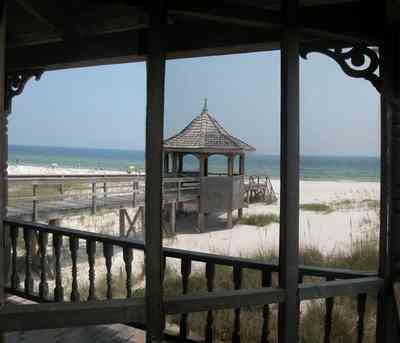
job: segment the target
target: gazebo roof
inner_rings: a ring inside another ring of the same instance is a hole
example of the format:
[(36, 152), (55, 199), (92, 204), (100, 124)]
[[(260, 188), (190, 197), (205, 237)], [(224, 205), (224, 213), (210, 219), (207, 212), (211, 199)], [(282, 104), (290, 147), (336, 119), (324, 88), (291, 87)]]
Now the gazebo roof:
[(209, 113), (207, 107), (207, 100), (205, 100), (204, 108), (200, 114), (196, 117), (181, 131), (177, 134), (164, 141), (164, 151), (171, 151), (204, 152), (215, 153), (239, 153), (247, 151), (255, 151), (255, 148), (228, 133)]

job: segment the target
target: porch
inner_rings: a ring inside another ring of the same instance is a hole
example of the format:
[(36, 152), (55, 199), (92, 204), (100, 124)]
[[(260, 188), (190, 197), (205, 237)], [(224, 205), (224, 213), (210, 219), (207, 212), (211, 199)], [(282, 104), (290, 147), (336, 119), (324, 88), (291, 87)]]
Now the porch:
[[(399, 319), (394, 289), (399, 277), (400, 245), (399, 167), (398, 163), (400, 130), (398, 57), (400, 53), (399, 6), (397, 1), (370, 2), (355, 0), (255, 0), (251, 1), (227, 0), (217, 5), (212, 0), (199, 4), (178, 0), (122, 1), (118, 3), (102, 1), (40, 2), (25, 0), (12, 1), (2, 0), (0, 4), (0, 330), (3, 339), (9, 332), (116, 324), (145, 329), (147, 342), (162, 342), (166, 340), (193, 341), (190, 319), (195, 313), (204, 312), (206, 317), (204, 328), (196, 334), (205, 342), (215, 342), (216, 312), (224, 309), (233, 313), (228, 341), (240, 342), (244, 315), (252, 307), (260, 319), (258, 338), (260, 342), (272, 341), (277, 337), (280, 343), (298, 343), (302, 303), (314, 299), (324, 303), (324, 342), (331, 342), (335, 302), (340, 296), (355, 300), (354, 339), (360, 342), (364, 340), (366, 303), (370, 299), (376, 308), (376, 342), (399, 342)], [(277, 50), (281, 52), (280, 201), (280, 225), (279, 264), (175, 249), (163, 248), (162, 230), (163, 150), (165, 71), (167, 59)], [(146, 123), (146, 171), (145, 206), (146, 237), (144, 242), (7, 218), (7, 179), (8, 116), (12, 109), (12, 99), (22, 93), (27, 82), (34, 77), (37, 81), (45, 71), (137, 61), (145, 61), (147, 66)], [(343, 72), (351, 77), (364, 79), (378, 91), (381, 97), (381, 200), (379, 255), (379, 268), (376, 275), (346, 270), (299, 266), (299, 198), (300, 106), (299, 59), (311, 52), (322, 53), (337, 62)], [(179, 271), (180, 294), (172, 295), (164, 294), (165, 274), (173, 260)], [(123, 298), (115, 298), (113, 259), (114, 254), (123, 254), (123, 264), (119, 275), (124, 283)], [(143, 287), (135, 287), (134, 258), (136, 252), (145, 254)], [(231, 272), (232, 286), (227, 288), (216, 287), (216, 280), (221, 266)], [(190, 281), (194, 268), (202, 273), (205, 290), (190, 292)], [(250, 270), (257, 274), (260, 281), (256, 287), (246, 287), (244, 274)], [(96, 281), (95, 265), (103, 263), (106, 276), (102, 281), (103, 294), (100, 298), (100, 283)], [(36, 302), (17, 305), (4, 302), (7, 293)], [(81, 271), (82, 262), (87, 265), (87, 274)], [(86, 291), (79, 286), (86, 279)], [(177, 316), (174, 320), (165, 320), (168, 315)], [(272, 338), (272, 317), (276, 324)]]

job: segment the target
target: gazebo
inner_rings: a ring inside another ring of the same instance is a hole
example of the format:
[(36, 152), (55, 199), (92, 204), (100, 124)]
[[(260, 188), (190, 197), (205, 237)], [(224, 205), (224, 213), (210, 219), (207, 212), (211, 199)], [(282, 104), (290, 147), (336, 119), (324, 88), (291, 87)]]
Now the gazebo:
[[(199, 161), (199, 170), (193, 174), (200, 177), (201, 181), (201, 189), (199, 203), (199, 229), (203, 230), (205, 226), (204, 219), (204, 215), (210, 211), (223, 210), (227, 210), (227, 227), (232, 228), (232, 210), (238, 208), (238, 216), (242, 217), (243, 193), (243, 187), (244, 183), (243, 178), (245, 174), (245, 153), (255, 151), (255, 148), (228, 133), (208, 111), (207, 99), (205, 99), (203, 108), (200, 114), (193, 119), (185, 128), (175, 135), (169, 138), (164, 141), (164, 174), (171, 176), (180, 177), (186, 174), (183, 168), (183, 160), (185, 155), (193, 155), (197, 157)], [(227, 157), (227, 166), (226, 173), (209, 174), (208, 160), (211, 155), (222, 155)], [(239, 156), (239, 168), (237, 173), (235, 173), (235, 158)], [(215, 192), (211, 192), (211, 188), (218, 191), (217, 202)], [(170, 160), (172, 160), (172, 168), (170, 168)], [(212, 181), (207, 177), (212, 176)]]

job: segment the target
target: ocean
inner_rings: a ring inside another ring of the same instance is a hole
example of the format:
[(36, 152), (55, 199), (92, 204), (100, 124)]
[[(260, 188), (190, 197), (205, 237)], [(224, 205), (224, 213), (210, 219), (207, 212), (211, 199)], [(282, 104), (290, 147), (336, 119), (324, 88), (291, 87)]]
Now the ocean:
[[(133, 165), (140, 169), (144, 169), (144, 151), (134, 150), (99, 149), (72, 148), (31, 146), (9, 145), (9, 165), (16, 165), (49, 166), (55, 162), (59, 167), (74, 168), (83, 168), (126, 171), (128, 167)], [(380, 161), (378, 157), (361, 157), (353, 156), (349, 157), (331, 156), (302, 156), (300, 163), (300, 175), (303, 180), (342, 180), (379, 181)], [(267, 175), (274, 179), (280, 178), (280, 165), (279, 156), (251, 153), (246, 156), (246, 175)], [(209, 161), (210, 172), (226, 172), (226, 158), (219, 156), (212, 156)], [(184, 158), (184, 170), (196, 170), (198, 165), (197, 159), (190, 155)]]

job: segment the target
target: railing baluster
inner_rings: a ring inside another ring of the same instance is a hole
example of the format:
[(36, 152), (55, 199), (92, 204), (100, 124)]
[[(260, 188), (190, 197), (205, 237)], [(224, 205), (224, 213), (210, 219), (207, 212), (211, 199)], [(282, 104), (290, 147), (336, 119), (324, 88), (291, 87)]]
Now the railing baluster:
[(123, 250), (123, 257), (125, 265), (126, 277), (126, 297), (128, 298), (132, 297), (132, 269), (133, 253), (132, 249), (128, 247), (124, 247)]
[[(189, 283), (189, 278), (191, 271), (191, 259), (186, 256), (182, 258), (181, 263), (182, 286), (182, 293), (187, 295)], [(188, 313), (183, 313), (182, 315), (181, 313), (180, 326), (180, 338), (185, 339), (187, 338), (188, 334)]]
[(80, 296), (78, 288), (77, 272), (77, 255), (79, 247), (79, 239), (76, 237), (71, 236), (69, 241), (70, 245), (70, 249), (72, 264), (72, 286), (71, 293), (70, 297), (72, 302), (79, 302), (80, 300)]
[(54, 300), (57, 302), (63, 302), (64, 300), (64, 290), (62, 286), (61, 265), (61, 250), (63, 242), (62, 236), (58, 233), (54, 233), (53, 236), (53, 243), (55, 258), (55, 281), (54, 296)]
[(113, 245), (108, 243), (104, 243), (103, 248), (103, 253), (105, 258), (106, 266), (107, 274), (106, 272), (107, 292), (107, 299), (112, 299), (112, 274), (111, 270), (112, 266), (113, 248)]
[[(332, 321), (333, 315), (334, 301), (334, 297), (330, 297), (325, 299), (326, 314), (325, 315), (325, 326), (324, 339), (324, 343), (330, 343), (331, 341)], [(326, 281), (333, 281), (335, 277), (329, 276), (326, 279)]]
[(19, 289), (20, 285), (20, 281), (18, 273), (17, 263), (18, 257), (18, 242), (19, 228), (11, 225), (10, 230), (11, 241), (12, 251), (12, 268), (11, 281), (11, 285), (12, 289)]
[[(205, 343), (209, 343), (213, 342), (214, 336), (214, 318), (213, 311), (211, 310), (207, 312), (206, 330), (205, 335)], [(208, 262), (207, 261), (206, 266), (207, 292), (212, 292), (214, 288), (215, 274), (215, 264)]]
[(48, 291), (49, 291), (47, 279), (47, 263), (46, 259), (47, 255), (48, 235), (48, 233), (41, 231), (39, 233), (39, 240), (40, 262), (40, 267), (41, 271), (39, 287), (39, 296), (43, 299), (44, 299), (48, 297)]
[(364, 334), (364, 323), (366, 306), (367, 294), (359, 294), (357, 298), (357, 310), (358, 314), (357, 327), (357, 343), (361, 343), (363, 342)]
[[(240, 317), (241, 311), (240, 307), (234, 310), (235, 314), (234, 319), (234, 328), (232, 338), (232, 342), (235, 343), (240, 343)], [(233, 277), (234, 289), (237, 290), (241, 289), (242, 283), (242, 269), (239, 265), (235, 265), (233, 269)]]
[(25, 288), (25, 293), (30, 294), (32, 294), (33, 290), (32, 266), (32, 260), (33, 240), (34, 234), (33, 230), (25, 228), (24, 227), (24, 231), (25, 253), (25, 280), (24, 284)]
[(96, 245), (96, 241), (92, 240), (87, 240), (86, 243), (86, 248), (88, 257), (89, 271), (89, 290), (88, 299), (89, 301), (94, 300), (96, 300), (95, 287), (95, 263)]
[[(263, 322), (262, 326), (261, 343), (269, 343), (269, 326), (270, 312), (270, 308), (268, 304), (263, 306)], [(262, 270), (262, 287), (271, 287), (272, 283), (272, 273), (268, 271), (264, 270), (263, 272)]]

